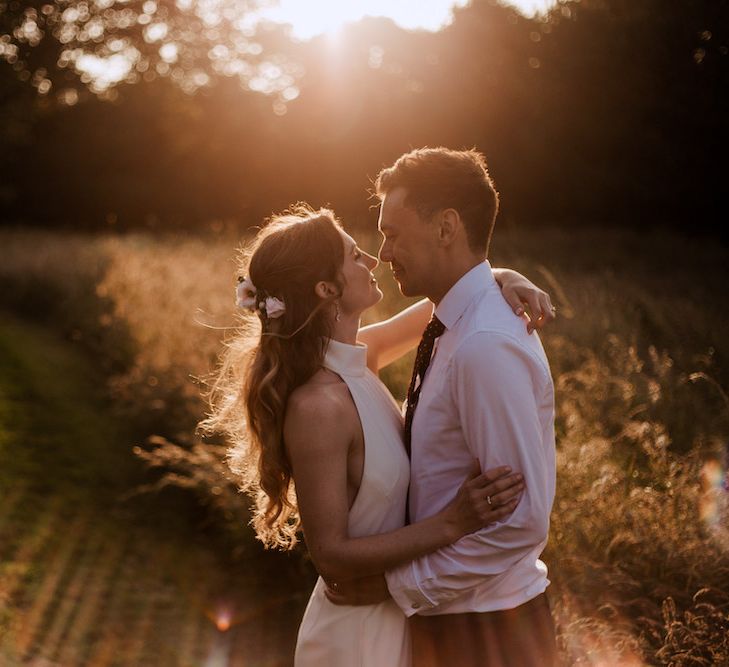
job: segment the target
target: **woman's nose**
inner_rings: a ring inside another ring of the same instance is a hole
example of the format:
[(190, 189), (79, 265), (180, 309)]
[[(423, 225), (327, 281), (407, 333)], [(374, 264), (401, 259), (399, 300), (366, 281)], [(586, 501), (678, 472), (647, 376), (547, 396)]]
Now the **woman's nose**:
[(368, 262), (371, 267), (371, 271), (379, 265), (379, 261), (375, 256), (371, 255), (368, 253), (366, 253), (367, 259), (368, 257), (369, 262)]

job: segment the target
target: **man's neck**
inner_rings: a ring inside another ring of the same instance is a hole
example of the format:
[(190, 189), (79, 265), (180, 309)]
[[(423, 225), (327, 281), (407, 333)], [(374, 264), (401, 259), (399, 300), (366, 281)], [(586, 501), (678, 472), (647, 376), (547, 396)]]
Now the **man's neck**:
[(439, 280), (433, 284), (432, 289), (426, 296), (437, 306), (448, 292), (464, 275), (484, 261), (485, 257), (470, 255), (467, 257), (457, 258), (453, 261), (448, 261), (442, 271), (438, 271)]

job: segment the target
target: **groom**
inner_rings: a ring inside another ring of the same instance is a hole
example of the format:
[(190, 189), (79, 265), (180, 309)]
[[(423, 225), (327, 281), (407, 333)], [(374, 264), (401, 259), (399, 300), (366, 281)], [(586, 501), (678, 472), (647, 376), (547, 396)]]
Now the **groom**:
[(549, 365), (538, 337), (527, 333), (523, 320), (516, 317), (501, 295), (486, 257), (498, 206), (498, 196), (488, 174), (484, 158), (479, 152), (424, 148), (407, 153), (378, 175), (375, 189), (381, 201), (379, 228), (384, 238), (379, 258), (389, 264), (404, 296), (426, 295), (435, 305), (434, 315), (421, 340), (408, 397), (404, 437), (411, 458), (410, 517), (412, 523), (437, 513), (455, 496), (475, 457), (483, 470), (506, 464), (525, 476), (525, 492), (512, 515), (433, 553), (385, 573), (389, 594), (410, 619), (414, 667), (478, 666), (547, 666), (555, 663), (555, 632), (545, 592), (548, 585), (547, 568), (539, 557), (546, 544), (555, 487), (554, 398)]

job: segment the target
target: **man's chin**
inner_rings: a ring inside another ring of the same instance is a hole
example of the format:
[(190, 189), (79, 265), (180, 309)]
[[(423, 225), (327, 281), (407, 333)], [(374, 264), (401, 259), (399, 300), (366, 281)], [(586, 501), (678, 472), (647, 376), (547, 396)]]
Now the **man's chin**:
[(403, 296), (408, 297), (417, 296), (416, 291), (411, 288), (407, 283), (402, 281), (396, 280), (400, 291)]
[(405, 296), (415, 296), (416, 294), (412, 287), (408, 282), (405, 275), (403, 271), (393, 271), (393, 278), (397, 284), (402, 295)]

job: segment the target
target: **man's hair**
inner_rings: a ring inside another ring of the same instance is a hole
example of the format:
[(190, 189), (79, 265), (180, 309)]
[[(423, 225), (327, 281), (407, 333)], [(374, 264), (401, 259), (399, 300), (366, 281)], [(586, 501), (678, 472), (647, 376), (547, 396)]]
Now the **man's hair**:
[(389, 192), (402, 185), (406, 191), (405, 206), (416, 210), (421, 217), (427, 219), (440, 210), (452, 208), (458, 211), (466, 231), (469, 248), (474, 252), (487, 253), (498, 207), (499, 198), (489, 174), (484, 156), (476, 150), (456, 151), (442, 147), (426, 148), (414, 150), (401, 156), (391, 167), (381, 170), (375, 182), (376, 195), (381, 199)]

